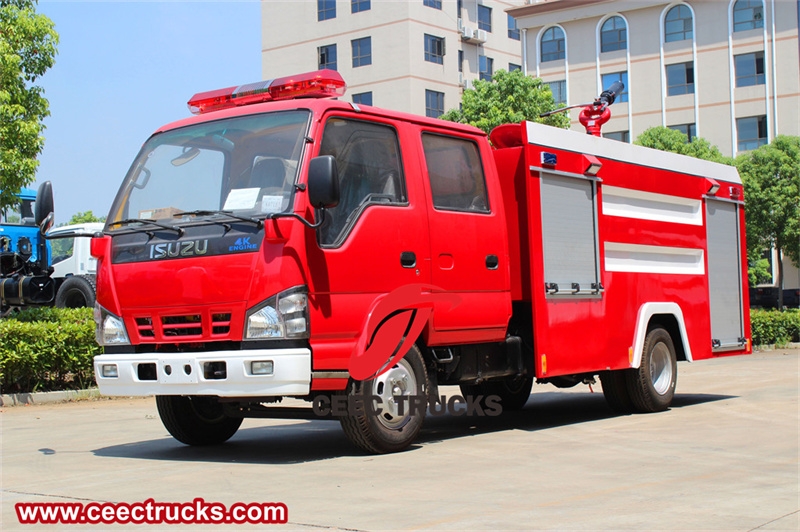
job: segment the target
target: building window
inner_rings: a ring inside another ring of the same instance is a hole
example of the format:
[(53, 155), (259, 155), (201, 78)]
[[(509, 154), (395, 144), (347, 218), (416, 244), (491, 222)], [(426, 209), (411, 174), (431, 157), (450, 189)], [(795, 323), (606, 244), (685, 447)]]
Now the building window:
[(734, 4), (733, 11), (733, 31), (736, 32), (749, 30), (763, 28), (763, 5), (761, 0), (739, 0)]
[(491, 15), (492, 9), (483, 5), (478, 5), (478, 28), (484, 30), (488, 32), (492, 31)]
[(479, 79), (489, 81), (491, 81), (493, 73), (493, 59), (486, 56), (480, 55), (479, 58)]
[(683, 63), (668, 65), (666, 66), (667, 84), (667, 95), (670, 96), (694, 93), (694, 83), (693, 62)]
[(617, 132), (611, 132), (603, 133), (603, 137), (606, 138), (623, 142), (629, 143), (629, 131), (621, 131)]
[(602, 75), (602, 82), (603, 90), (609, 89), (614, 82), (619, 81), (623, 83), (624, 87), (622, 92), (616, 96), (615, 103), (621, 103), (628, 102), (628, 85), (627, 72), (619, 72)]
[(336, 4), (335, 0), (317, 0), (318, 8), (318, 21), (321, 21), (334, 18), (336, 17)]
[(667, 127), (671, 129), (682, 132), (687, 138), (686, 142), (691, 142), (696, 136), (696, 124), (692, 123), (693, 124), (672, 125)]
[(736, 87), (742, 87), (756, 85), (761, 85), (765, 83), (764, 60), (764, 51), (734, 56), (734, 60), (736, 76)]
[(356, 39), (351, 41), (352, 45), (352, 64), (353, 68), (364, 66), (371, 65), (371, 37), (364, 37), (366, 38)]
[(351, 13), (356, 13), (369, 10), (371, 9), (371, 0), (351, 0)]
[(358, 93), (352, 95), (352, 99), (353, 103), (357, 104), (368, 105), (373, 105), (372, 92), (368, 92)]
[(601, 28), (601, 52), (608, 52), (618, 50), (623, 50), (627, 49), (627, 30), (625, 20), (618, 16), (613, 16), (604, 22)]
[(737, 123), (738, 151), (745, 151), (755, 149), (762, 145), (767, 144), (767, 129), (766, 116), (757, 116), (737, 119)]
[(335, 44), (318, 47), (318, 69), (326, 69), (337, 70), (337, 48)]
[(678, 5), (669, 10), (665, 18), (665, 42), (673, 42), (692, 39), (693, 35), (692, 24), (692, 14), (690, 8), (685, 5)]
[(523, 70), (522, 69), (521, 65), (516, 64), (512, 63), (509, 63), (508, 67), (508, 71), (510, 72), (517, 71)]
[(424, 37), (424, 60), (432, 63), (443, 64), (443, 57), (445, 54), (445, 39), (443, 38), (425, 34)]
[(463, 67), (464, 55), (463, 50), (459, 50), (458, 53), (458, 72), (462, 73), (463, 71)]
[(444, 93), (430, 90), (425, 90), (425, 112), (427, 117), (437, 118), (443, 114), (444, 114)]
[(556, 105), (566, 104), (567, 100), (566, 89), (566, 80), (562, 80), (558, 81), (550, 82), (547, 83), (553, 96)]
[(423, 0), (423, 4), (426, 6), (441, 10), (442, 8), (442, 1), (440, 0)]
[(517, 26), (516, 19), (509, 14), (508, 17), (508, 37), (515, 40), (521, 40), (520, 34), (520, 30)]
[(544, 32), (541, 39), (541, 62), (545, 62), (559, 60), (565, 58), (565, 38), (563, 30), (558, 27), (551, 27)]

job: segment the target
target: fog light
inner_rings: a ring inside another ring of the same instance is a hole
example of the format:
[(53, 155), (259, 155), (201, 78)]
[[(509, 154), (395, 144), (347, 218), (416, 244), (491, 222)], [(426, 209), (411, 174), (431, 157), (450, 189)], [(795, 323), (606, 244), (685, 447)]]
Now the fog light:
[(269, 375), (273, 374), (274, 366), (273, 361), (251, 361), (251, 373), (254, 375)]
[(116, 364), (105, 364), (101, 366), (101, 373), (104, 378), (118, 378), (118, 369)]

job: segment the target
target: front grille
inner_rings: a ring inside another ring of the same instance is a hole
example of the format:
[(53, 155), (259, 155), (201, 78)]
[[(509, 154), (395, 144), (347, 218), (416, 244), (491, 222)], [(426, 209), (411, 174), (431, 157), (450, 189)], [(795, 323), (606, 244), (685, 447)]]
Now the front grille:
[(138, 337), (143, 340), (158, 341), (193, 341), (213, 338), (219, 340), (227, 338), (231, 330), (232, 312), (206, 312), (175, 315), (141, 315), (133, 317)]
[(230, 330), (231, 313), (216, 313), (212, 315), (212, 335), (221, 335), (228, 334)]
[(176, 337), (199, 336), (203, 334), (202, 320), (200, 314), (190, 314), (192, 315), (174, 316), (162, 316), (161, 320), (163, 335), (166, 337)]

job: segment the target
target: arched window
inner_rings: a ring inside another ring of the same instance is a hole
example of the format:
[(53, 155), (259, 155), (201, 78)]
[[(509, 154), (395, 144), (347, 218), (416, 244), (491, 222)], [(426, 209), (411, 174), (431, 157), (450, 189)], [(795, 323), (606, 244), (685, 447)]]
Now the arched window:
[(565, 38), (563, 30), (558, 27), (551, 27), (544, 32), (541, 39), (541, 62), (545, 62), (559, 60), (565, 58)]
[(627, 49), (627, 30), (625, 20), (618, 16), (613, 16), (603, 23), (601, 30), (601, 52), (607, 52)]
[(693, 35), (692, 24), (692, 14), (690, 8), (685, 5), (678, 5), (669, 10), (665, 18), (665, 42), (672, 42), (692, 39)]
[(739, 0), (734, 4), (733, 11), (733, 32), (750, 30), (759, 28), (763, 28), (763, 4), (761, 0)]

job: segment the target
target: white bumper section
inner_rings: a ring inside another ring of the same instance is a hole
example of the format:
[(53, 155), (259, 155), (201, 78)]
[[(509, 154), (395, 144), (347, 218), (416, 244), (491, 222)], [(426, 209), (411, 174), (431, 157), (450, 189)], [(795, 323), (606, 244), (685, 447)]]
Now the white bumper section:
[[(226, 397), (306, 395), (310, 392), (311, 368), (311, 353), (309, 349), (299, 348), (295, 349), (269, 349), (184, 353), (105, 354), (94, 357), (95, 377), (101, 394), (111, 396), (185, 395), (212, 395)], [(252, 374), (253, 362), (270, 362), (274, 365), (272, 374)], [(117, 376), (113, 376), (112, 365), (116, 365)]]

